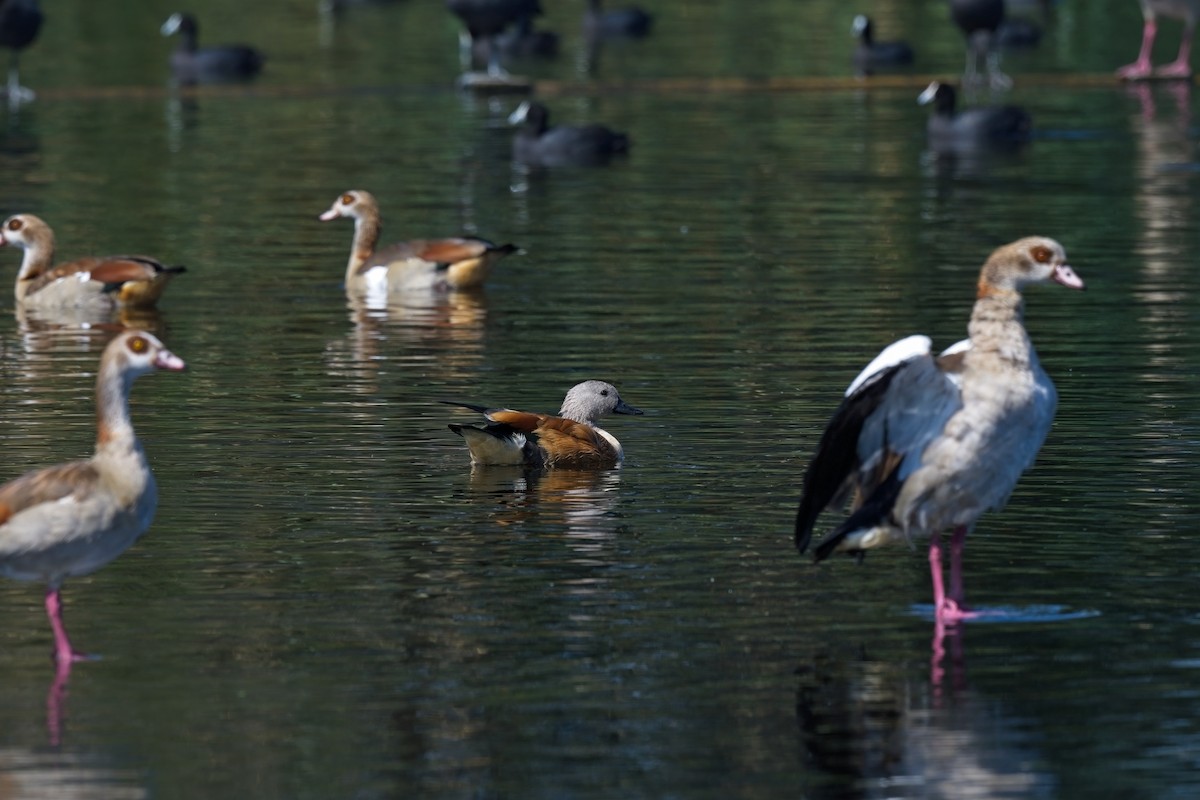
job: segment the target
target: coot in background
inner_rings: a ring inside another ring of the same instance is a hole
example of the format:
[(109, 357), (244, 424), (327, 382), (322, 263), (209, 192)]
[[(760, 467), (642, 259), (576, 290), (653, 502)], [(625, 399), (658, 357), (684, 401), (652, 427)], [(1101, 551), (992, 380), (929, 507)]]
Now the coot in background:
[(247, 45), (235, 44), (198, 47), (198, 25), (192, 14), (180, 12), (169, 17), (159, 30), (163, 36), (180, 35), (180, 43), (171, 55), (170, 64), (175, 78), (183, 83), (215, 82), (252, 78), (262, 70), (264, 56), (256, 49)]
[(919, 104), (933, 104), (933, 112), (927, 122), (928, 143), (931, 150), (941, 153), (952, 153), (985, 149), (1014, 149), (1029, 141), (1032, 129), (1031, 116), (1023, 109), (1014, 105), (992, 106), (969, 109), (959, 112), (956, 106), (957, 93), (953, 86), (935, 81), (918, 97)]
[(910, 45), (903, 41), (875, 41), (872, 20), (865, 15), (859, 14), (853, 19), (852, 32), (859, 40), (852, 59), (856, 70), (859, 74), (867, 75), (880, 68), (913, 64), (914, 53)]
[(550, 167), (569, 166), (596, 166), (608, 163), (614, 155), (626, 153), (631, 145), (628, 136), (596, 123), (573, 125), (550, 126), (548, 109), (538, 102), (526, 101), (510, 115), (509, 122), (520, 127), (513, 140), (513, 159), (530, 166)]

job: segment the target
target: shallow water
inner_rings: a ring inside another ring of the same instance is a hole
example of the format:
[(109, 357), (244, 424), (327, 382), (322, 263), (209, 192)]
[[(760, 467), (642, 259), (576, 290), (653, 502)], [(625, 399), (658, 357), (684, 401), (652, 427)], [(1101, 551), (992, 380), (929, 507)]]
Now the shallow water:
[[(1188, 797), (1198, 791), (1200, 607), (1194, 599), (1197, 418), (1197, 93), (1181, 86), (1123, 88), (1097, 77), (1134, 56), (1137, 4), (1113, 0), (1059, 7), (1042, 47), (1006, 60), (1018, 86), (1007, 97), (1035, 115), (1036, 141), (1016, 156), (946, 162), (924, 152), (920, 75), (955, 75), (962, 53), (940, 2), (874, 3), (881, 36), (931, 37), (914, 74), (856, 86), (849, 78), (849, 12), (833, 1), (653, 4), (663, 23), (652, 39), (605, 49), (585, 75), (572, 2), (553, 4), (546, 23), (569, 33), (558, 62), (530, 65), (559, 120), (599, 119), (632, 133), (634, 153), (608, 169), (530, 175), (509, 165), (505, 118), (517, 101), (456, 94), (455, 26), (438, 4), (406, 1), (324, 16), (311, 4), (207, 4), (203, 39), (256, 41), (271, 52), (266, 73), (253, 86), (170, 92), (157, 27), (172, 8), (113, 14), (89, 3), (57, 6), (23, 73), (42, 94), (33, 105), (0, 113), (0, 213), (37, 212), (56, 229), (61, 256), (134, 250), (188, 266), (154, 316), (127, 321), (156, 329), (190, 369), (137, 382), (133, 417), (160, 484), (160, 513), (146, 538), (103, 571), (65, 586), (68, 623), (79, 646), (103, 654), (55, 687), (40, 588), (0, 583), (0, 772), (19, 797), (65, 785), (85, 797)], [(946, 345), (963, 336), (978, 266), (994, 246), (1035, 231), (1061, 239), (1089, 291), (1031, 290), (1028, 327), (1061, 396), (1054, 432), (1005, 511), (983, 519), (966, 552), (971, 601), (1017, 618), (938, 632), (928, 618), (929, 580), (924, 551), (899, 549), (815, 568), (793, 551), (790, 531), (804, 465), (843, 388), (884, 344), (915, 331)], [(90, 381), (109, 328), (60, 327), (14, 315), (0, 325), (0, 381), (7, 474), (87, 454), (94, 434)], [(589, 376), (606, 378), (647, 415), (611, 421), (628, 454), (623, 469), (595, 474), (471, 472), (461, 440), (444, 427), (471, 417), (442, 398), (553, 411), (570, 385)], [(469, 232), (522, 245), (478, 295), (406, 298), (383, 310), (348, 306), (340, 286), (352, 226), (315, 219), (346, 188), (368, 188), (381, 199), (387, 239)], [(668, 78), (830, 78), (789, 92), (662, 84)], [(1174, 51), (1177, 26), (1166, 25), (1161, 53)]]

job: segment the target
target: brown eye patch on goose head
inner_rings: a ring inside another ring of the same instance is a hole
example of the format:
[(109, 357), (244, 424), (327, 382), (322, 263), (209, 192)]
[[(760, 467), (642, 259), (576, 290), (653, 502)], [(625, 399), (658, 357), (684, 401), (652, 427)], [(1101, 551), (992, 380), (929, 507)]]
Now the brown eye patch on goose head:
[(1035, 261), (1042, 264), (1049, 263), (1053, 258), (1053, 251), (1049, 248), (1039, 244), (1032, 249), (1031, 254)]
[(24, 226), (24, 222), (18, 218), (14, 218), (9, 220), (6, 226), (7, 230), (15, 232), (21, 230)]
[(135, 336), (129, 341), (128, 346), (131, 351), (137, 354), (141, 354), (145, 352), (149, 349), (149, 343), (143, 336)]

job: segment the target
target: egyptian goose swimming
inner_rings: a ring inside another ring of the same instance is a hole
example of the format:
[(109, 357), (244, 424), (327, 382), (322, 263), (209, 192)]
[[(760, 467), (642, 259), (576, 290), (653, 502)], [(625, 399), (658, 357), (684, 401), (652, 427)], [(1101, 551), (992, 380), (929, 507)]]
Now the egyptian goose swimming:
[(857, 74), (868, 75), (877, 69), (912, 64), (914, 60), (914, 52), (908, 43), (900, 40), (890, 41), (875, 41), (873, 33), (873, 24), (870, 18), (862, 14), (857, 14), (852, 23), (852, 32), (859, 40), (853, 55), (853, 61)]
[(180, 35), (180, 41), (170, 58), (170, 64), (174, 77), (182, 83), (208, 83), (252, 78), (260, 72), (265, 60), (261, 52), (250, 46), (242, 44), (232, 44), (202, 47), (198, 46), (198, 25), (194, 17), (187, 13), (174, 13), (161, 25), (160, 32), (163, 36)]
[[(816, 562), (840, 552), (862, 557), (869, 548), (926, 535), (931, 536), (930, 557), (936, 618), (945, 623), (968, 618), (962, 590), (961, 557), (965, 537), (985, 511), (1002, 508), (1021, 474), (1032, 464), (1050, 428), (1056, 405), (1055, 387), (1040, 366), (1022, 321), (1022, 289), (1029, 284), (1053, 281), (1078, 290), (1085, 285), (1067, 263), (1062, 245), (1051, 239), (1031, 236), (997, 249), (986, 261), (979, 278), (977, 298), (968, 327), (969, 339), (935, 359), (927, 337), (914, 336), (891, 345), (853, 381), (823, 435), (806, 473), (795, 529), (796, 547), (804, 553), (821, 510), (851, 498), (851, 515), (815, 548)], [(943, 589), (940, 532), (952, 527), (950, 593)]]
[(0, 0), (0, 46), (11, 50), (11, 63), (8, 76), (7, 93), (10, 105), (34, 99), (34, 91), (20, 85), (19, 70), (19, 53), (36, 39), (44, 19), (37, 0)]
[(1029, 113), (1019, 106), (1011, 105), (981, 107), (957, 111), (957, 91), (949, 84), (933, 81), (918, 97), (918, 104), (933, 104), (933, 111), (927, 120), (927, 141), (931, 150), (944, 153), (985, 148), (1000, 149), (1015, 149), (1031, 140), (1032, 122)]
[(999, 69), (1000, 55), (996, 33), (1005, 20), (1005, 0), (949, 0), (950, 15), (953, 22), (959, 27), (966, 39), (967, 50), (964, 83), (969, 86), (979, 82), (978, 63), (981, 57), (985, 60), (991, 87), (998, 89), (1011, 88), (1012, 80)]
[(44, 604), (54, 632), (56, 658), (60, 664), (86, 657), (72, 648), (62, 622), (60, 588), (66, 578), (90, 574), (120, 555), (142, 535), (154, 517), (157, 501), (156, 485), (129, 418), (128, 397), (133, 379), (158, 369), (177, 371), (184, 369), (184, 362), (165, 348), (157, 338), (147, 332), (128, 331), (111, 340), (101, 358), (96, 383), (97, 409), (97, 437), (95, 454), (89, 460), (67, 463), (33, 471), (0, 486), (0, 574), (12, 579), (43, 582), (48, 588)]
[(642, 411), (624, 402), (613, 384), (596, 380), (589, 380), (572, 387), (565, 397), (558, 416), (505, 409), (490, 409), (479, 405), (443, 401), (484, 414), (489, 424), (483, 427), (454, 424), (447, 426), (466, 440), (473, 465), (524, 466), (535, 468), (598, 469), (615, 467), (623, 460), (623, 449), (615, 437), (595, 424), (600, 417), (610, 414), (642, 415)]
[(135, 308), (153, 307), (172, 278), (186, 269), (181, 266), (167, 267), (154, 259), (143, 256), (90, 257), (54, 265), (55, 239), (52, 229), (39, 217), (29, 214), (10, 216), (0, 227), (0, 246), (15, 246), (25, 250), (15, 286), (15, 298), (23, 307), (52, 312), (70, 309), (85, 309), (100, 313), (108, 313), (120, 306)]
[(463, 290), (477, 288), (483, 284), (493, 264), (519, 248), (511, 244), (497, 245), (481, 238), (467, 237), (403, 241), (379, 251), (374, 250), (380, 237), (380, 215), (376, 199), (368, 191), (352, 190), (344, 193), (318, 218), (324, 222), (347, 216), (355, 221), (355, 231), (345, 278), (347, 292), (354, 295), (370, 295), (419, 290)]
[[(1144, 20), (1143, 36), (1139, 54), (1135, 62), (1119, 69), (1116, 74), (1123, 79), (1142, 79), (1154, 76), (1170, 78), (1186, 78), (1191, 76), (1190, 54), (1198, 19), (1200, 19), (1200, 0), (1139, 0)], [(1157, 69), (1153, 68), (1150, 57), (1157, 34), (1157, 18), (1159, 14), (1183, 19), (1184, 27), (1177, 56), (1173, 62)]]
[(539, 167), (596, 166), (607, 164), (614, 156), (627, 153), (631, 143), (627, 134), (614, 131), (601, 124), (593, 123), (578, 125), (549, 125), (549, 110), (541, 103), (525, 101), (509, 116), (509, 124), (519, 126), (513, 140), (512, 151), (514, 160), (527, 165)]

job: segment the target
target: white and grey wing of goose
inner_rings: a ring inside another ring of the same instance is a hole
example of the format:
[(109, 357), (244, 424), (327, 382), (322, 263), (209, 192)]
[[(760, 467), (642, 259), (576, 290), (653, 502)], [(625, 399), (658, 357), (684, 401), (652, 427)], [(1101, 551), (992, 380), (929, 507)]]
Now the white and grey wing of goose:
[(794, 540), (801, 553), (807, 548), (817, 518), (825, 508), (843, 503), (852, 490), (862, 502), (890, 477), (901, 482), (918, 466), (925, 447), (942, 432), (948, 419), (963, 406), (958, 378), (966, 346), (961, 342), (935, 358), (928, 336), (910, 336), (885, 348), (851, 383), (842, 402), (824, 432), (805, 475)]

